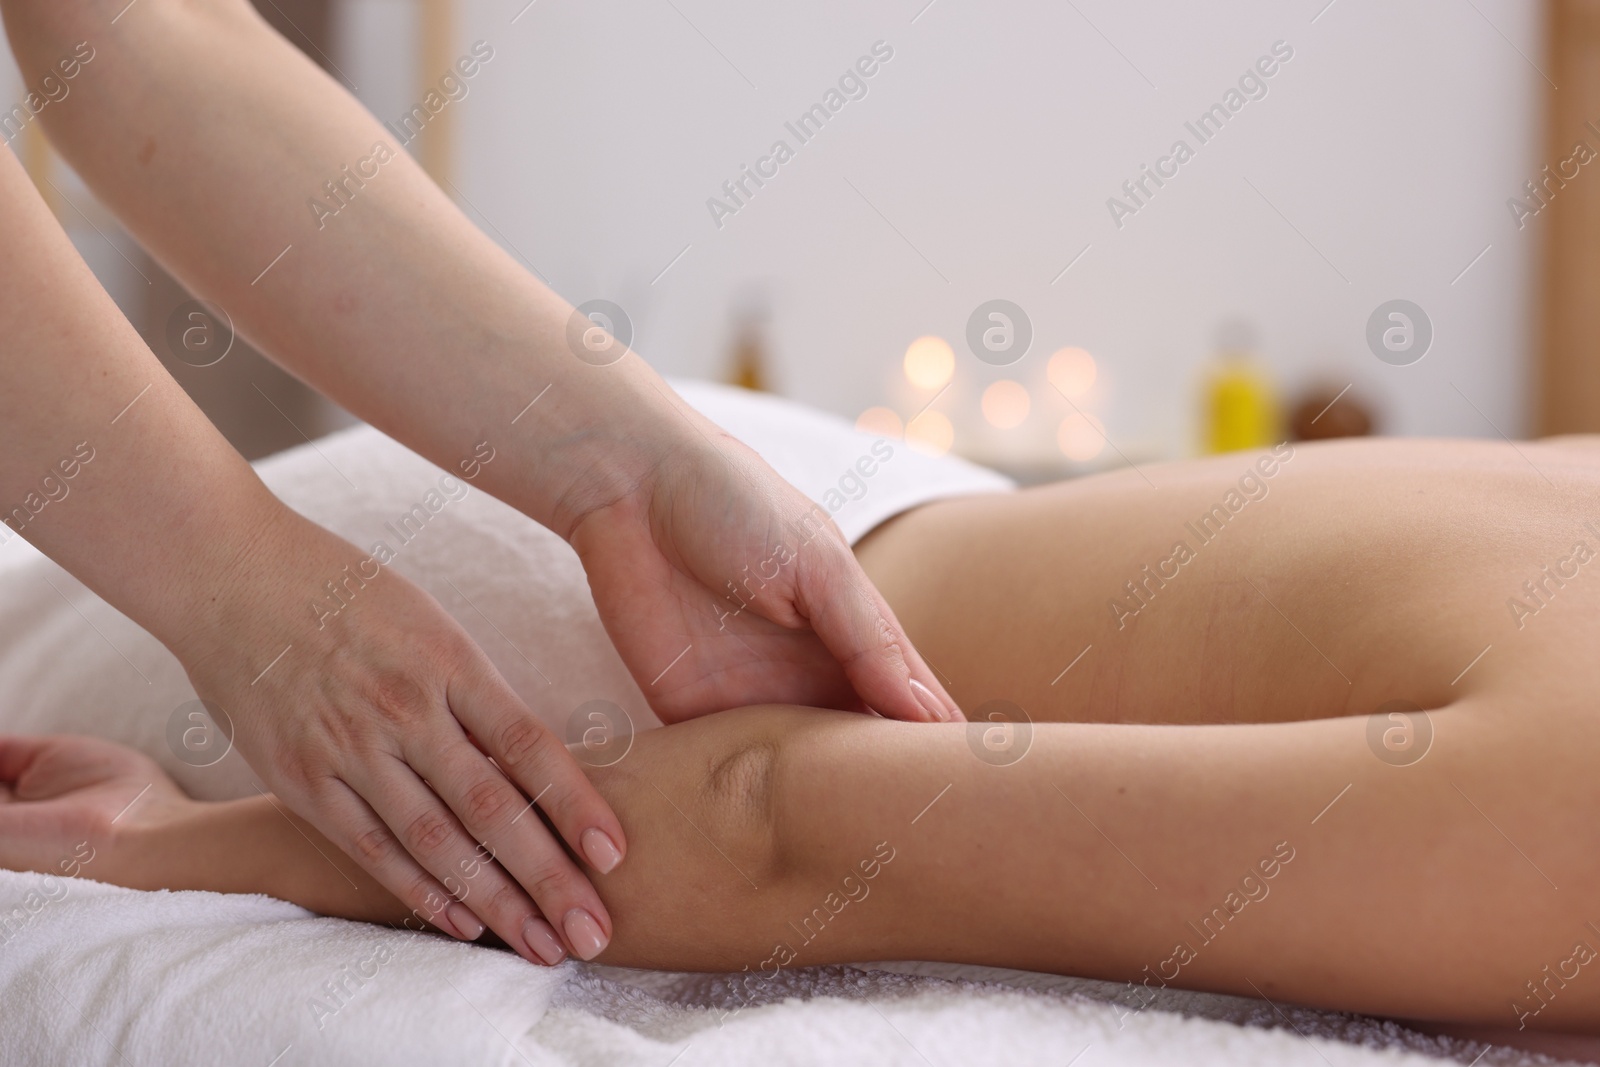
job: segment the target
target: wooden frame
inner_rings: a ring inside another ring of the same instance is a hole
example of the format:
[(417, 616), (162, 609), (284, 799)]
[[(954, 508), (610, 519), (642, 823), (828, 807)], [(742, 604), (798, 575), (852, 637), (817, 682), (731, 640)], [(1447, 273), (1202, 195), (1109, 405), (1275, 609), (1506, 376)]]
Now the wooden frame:
[[(1540, 335), (1538, 353), (1535, 429), (1538, 434), (1600, 432), (1600, 178), (1600, 163), (1585, 167), (1580, 177), (1557, 187), (1540, 215), (1542, 244), (1539, 285)], [(1547, 74), (1557, 87), (1546, 90), (1545, 162), (1568, 160), (1580, 139), (1600, 153), (1600, 0), (1547, 0)]]
[[(416, 81), (419, 99), (423, 98), (442, 73), (450, 69), (455, 60), (455, 24), (453, 0), (420, 0)], [(448, 192), (453, 176), (455, 108), (447, 108), (432, 118), (422, 133), (418, 145), (418, 161), (431, 178)]]

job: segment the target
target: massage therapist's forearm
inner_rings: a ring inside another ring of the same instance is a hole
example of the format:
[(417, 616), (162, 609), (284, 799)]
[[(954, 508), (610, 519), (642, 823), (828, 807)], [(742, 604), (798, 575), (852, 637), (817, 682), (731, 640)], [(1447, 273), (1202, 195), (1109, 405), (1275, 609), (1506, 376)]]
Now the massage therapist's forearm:
[[(572, 355), (567, 334), (572, 308), (475, 228), (408, 155), (400, 140), (240, 0), (144, 0), (110, 24), (126, 0), (64, 4), (3, 0), (5, 23), (21, 66), (31, 79), (84, 40), (97, 50), (66, 98), (41, 117), (62, 153), (140, 240), (195, 293), (215, 301), (274, 358), (369, 422), (563, 534), (579, 511), (622, 495), (642, 473), (649, 456), (693, 432), (657, 377), (632, 353), (613, 366), (591, 366)], [(498, 77), (495, 60), (465, 54), (480, 84)], [(328, 194), (329, 181), (347, 183), (339, 200)], [(490, 449), (496, 461), (474, 465)]]
[(75, 252), (10, 151), (0, 151), (0, 442), (0, 540), (21, 534), (106, 599), (167, 643), (204, 621), (218, 581), (284, 510), (154, 358)]

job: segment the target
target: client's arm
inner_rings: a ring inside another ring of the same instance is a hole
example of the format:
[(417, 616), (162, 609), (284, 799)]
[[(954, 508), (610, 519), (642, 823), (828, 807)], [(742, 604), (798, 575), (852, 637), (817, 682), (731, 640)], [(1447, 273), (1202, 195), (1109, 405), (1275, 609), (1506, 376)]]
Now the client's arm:
[[(603, 963), (751, 972), (752, 983), (785, 967), (868, 959), (942, 959), (1199, 988), (1371, 1013), (1515, 1027), (1520, 1003), (1531, 1027), (1577, 1029), (1600, 1021), (1600, 981), (1571, 970), (1574, 941), (1597, 942), (1581, 908), (1600, 883), (1592, 853), (1575, 848), (1592, 794), (1536, 811), (1520, 783), (1581, 783), (1580, 754), (1454, 711), (1436, 714), (1435, 752), (1413, 767), (1396, 768), (1372, 758), (1361, 718), (1253, 726), (1035, 725), (1027, 754), (1007, 766), (966, 727), (912, 727), (862, 716), (773, 708), (737, 711), (640, 735), (619, 765), (591, 773), (636, 843), (629, 863), (594, 879), (616, 923)], [(111, 864), (84, 874), (135, 885), (269, 892), (331, 914), (400, 923), (408, 913), (305, 827), (262, 798), (233, 804), (187, 805), (131, 827), (111, 848)]]

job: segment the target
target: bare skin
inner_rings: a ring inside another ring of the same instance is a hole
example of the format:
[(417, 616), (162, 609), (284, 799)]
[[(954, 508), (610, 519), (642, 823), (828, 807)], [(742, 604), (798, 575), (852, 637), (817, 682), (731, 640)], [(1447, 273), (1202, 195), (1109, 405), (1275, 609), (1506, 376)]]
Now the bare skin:
[[(1600, 499), (1600, 454), (1584, 439), (1520, 445), (1389, 441), (1298, 447), (1263, 468), (1248, 454), (1110, 475), (1022, 493), (928, 505), (891, 522), (857, 548), (862, 563), (952, 691), (972, 713), (996, 698), (1016, 702), (1034, 719), (1026, 749), (998, 723), (920, 725), (781, 707), (743, 709), (640, 735), (624, 761), (589, 774), (635, 842), (628, 864), (594, 880), (616, 924), (606, 963), (775, 973), (775, 968), (864, 959), (942, 959), (1214, 990), (1495, 1033), (1600, 1031), (1600, 979), (1589, 973), (1600, 938), (1600, 855), (1592, 841), (1600, 737), (1589, 708), (1599, 684), (1600, 590), (1588, 502)], [(158, 772), (139, 757), (90, 740), (6, 741), (0, 748), (0, 781), (12, 783), (12, 804), (0, 806), (0, 863), (48, 871), (82, 839), (104, 849), (86, 875), (131, 885), (266, 891), (334, 915), (401, 923), (409, 912), (360, 875), (353, 890), (266, 799), (194, 805), (169, 786), (114, 829), (106, 821)], [(1428, 709), (1432, 743), (1420, 761), (1391, 735), (1422, 722), (1369, 717), (1395, 699)], [(1123, 589), (1183, 538), (1193, 556), (1140, 604)], [(1239, 505), (1208, 544), (1185, 527), (1233, 490)]]

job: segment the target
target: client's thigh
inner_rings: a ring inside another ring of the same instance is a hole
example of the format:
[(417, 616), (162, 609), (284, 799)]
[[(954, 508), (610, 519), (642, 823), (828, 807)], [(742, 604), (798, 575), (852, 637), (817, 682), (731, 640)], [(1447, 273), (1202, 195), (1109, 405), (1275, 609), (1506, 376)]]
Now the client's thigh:
[[(1185, 723), (1274, 721), (1342, 714), (1343, 681), (1333, 672), (1317, 673), (1317, 655), (1250, 586), (1244, 569), (1259, 556), (1243, 523), (1228, 532), (1229, 544), (1202, 548), (1182, 566), (1167, 561), (1177, 538), (1197, 539), (1182, 527), (1185, 510), (1203, 511), (1204, 492), (1155, 491), (1115, 476), (1025, 490), (1003, 496), (973, 497), (933, 503), (896, 517), (858, 544), (857, 555), (917, 646), (970, 718), (1011, 718), (1020, 711), (1032, 720)], [(1312, 692), (1294, 693), (1294, 673), (1310, 679)]]
[[(1528, 554), (1524, 514), (1544, 505), (1537, 478), (1509, 466), (1502, 455), (1468, 443), (1386, 443), (1232, 455), (1099, 476), (1006, 494), (926, 504), (887, 523), (857, 545), (857, 554), (925, 658), (971, 717), (1007, 717), (1006, 701), (1036, 720), (1186, 723), (1287, 721), (1369, 714), (1398, 697), (1428, 708), (1443, 707), (1506, 671), (1530, 667), (1498, 654), (1457, 685), (1453, 681), (1505, 624), (1505, 596), (1523, 577), (1509, 568)], [(1485, 486), (1492, 486), (1497, 511), (1484, 513)], [(1591, 476), (1575, 465), (1566, 477)]]

